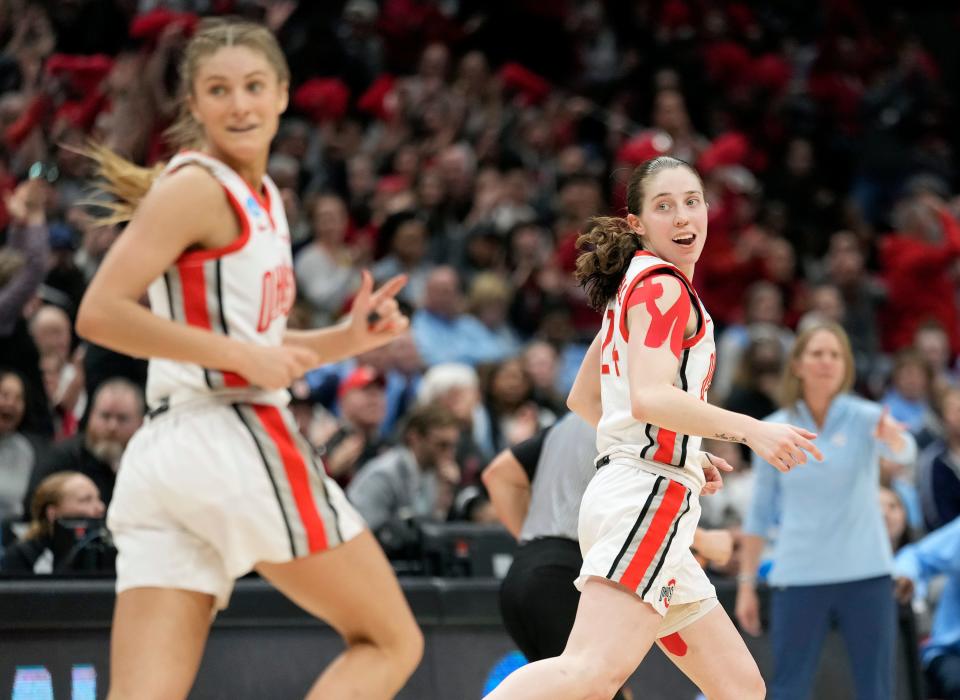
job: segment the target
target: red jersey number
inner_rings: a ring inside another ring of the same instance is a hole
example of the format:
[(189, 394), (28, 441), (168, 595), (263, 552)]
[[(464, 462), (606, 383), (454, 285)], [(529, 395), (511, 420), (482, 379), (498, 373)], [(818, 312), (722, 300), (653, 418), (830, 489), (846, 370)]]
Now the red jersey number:
[(610, 358), (613, 364), (615, 376), (620, 377), (619, 362), (619, 355), (615, 343), (612, 342), (615, 328), (615, 317), (613, 309), (608, 309), (606, 313), (606, 333), (601, 348), (601, 374), (606, 375), (610, 374), (610, 365), (602, 360), (606, 357), (607, 346), (611, 346), (611, 351)]

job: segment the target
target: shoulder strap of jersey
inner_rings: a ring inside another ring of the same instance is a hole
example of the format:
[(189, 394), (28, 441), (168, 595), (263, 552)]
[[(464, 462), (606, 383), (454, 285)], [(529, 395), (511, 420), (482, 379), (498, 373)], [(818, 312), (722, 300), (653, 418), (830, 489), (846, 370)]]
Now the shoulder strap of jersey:
[(164, 169), (164, 174), (170, 174), (183, 167), (190, 164), (199, 165), (207, 170), (226, 188), (237, 197), (240, 201), (244, 201), (245, 197), (250, 191), (248, 186), (234, 170), (220, 160), (198, 151), (189, 150), (178, 153), (169, 161)]
[[(627, 325), (626, 302), (634, 288), (643, 280), (655, 274), (668, 274), (677, 278), (687, 291), (690, 297), (691, 303), (697, 314), (697, 329), (692, 337), (684, 340), (682, 347), (689, 348), (701, 339), (705, 331), (705, 314), (697, 294), (691, 283), (679, 268), (647, 251), (643, 250), (637, 252), (628, 270), (626, 281), (616, 299), (619, 310), (619, 328), (621, 335), (625, 341), (629, 341), (629, 329)], [(638, 267), (643, 266), (630, 277), (631, 268), (635, 268), (635, 264), (638, 259), (643, 259)]]

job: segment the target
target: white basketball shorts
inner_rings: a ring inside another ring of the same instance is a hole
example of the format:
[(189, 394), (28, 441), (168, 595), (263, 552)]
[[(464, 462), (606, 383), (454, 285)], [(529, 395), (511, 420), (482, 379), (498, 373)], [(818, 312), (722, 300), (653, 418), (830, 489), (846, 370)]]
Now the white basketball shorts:
[(580, 591), (590, 577), (599, 577), (615, 582), (633, 591), (664, 618), (657, 637), (667, 636), (687, 626), (707, 613), (717, 604), (716, 591), (690, 550), (700, 515), (698, 495), (679, 482), (645, 470), (638, 462), (627, 459), (615, 459), (598, 471), (586, 489), (579, 513), (579, 540), (584, 562), (575, 584)]
[(134, 435), (124, 453), (107, 521), (117, 547), (117, 592), (136, 587), (172, 587), (213, 594), (218, 610), (227, 606), (235, 579), (251, 571), (257, 562), (281, 562), (327, 550), (358, 535), (367, 526), (336, 483), (326, 476), (308, 443), (300, 436), (289, 411), (275, 406), (207, 402), (173, 408), (149, 421)]

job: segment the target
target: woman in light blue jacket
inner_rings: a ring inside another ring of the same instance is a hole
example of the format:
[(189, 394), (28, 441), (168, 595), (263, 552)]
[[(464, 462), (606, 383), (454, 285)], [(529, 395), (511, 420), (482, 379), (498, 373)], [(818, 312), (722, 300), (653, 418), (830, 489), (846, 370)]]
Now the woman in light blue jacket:
[(781, 398), (783, 408), (766, 419), (773, 422), (787, 421), (818, 434), (817, 444), (825, 459), (782, 473), (761, 459), (754, 457), (755, 488), (751, 510), (746, 520), (735, 616), (747, 633), (760, 634), (756, 576), (764, 541), (776, 532), (769, 582), (771, 586), (771, 632), (774, 660), (774, 680), (769, 684), (771, 700), (805, 700), (809, 697), (824, 638), (835, 619), (849, 652), (857, 697), (862, 700), (892, 699), (896, 620), (892, 578), (893, 558), (877, 496), (880, 455), (903, 464), (914, 460), (917, 447), (911, 435), (878, 404), (849, 394), (855, 371), (849, 340), (841, 327), (832, 323), (815, 323), (798, 336), (786, 368)]

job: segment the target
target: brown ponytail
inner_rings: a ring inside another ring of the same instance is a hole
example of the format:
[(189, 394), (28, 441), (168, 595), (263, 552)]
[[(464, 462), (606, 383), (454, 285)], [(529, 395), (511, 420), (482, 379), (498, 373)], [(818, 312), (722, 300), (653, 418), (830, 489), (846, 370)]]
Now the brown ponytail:
[[(589, 220), (587, 232), (580, 235), (577, 240), (577, 247), (582, 251), (576, 261), (576, 277), (580, 285), (586, 290), (590, 307), (601, 311), (614, 296), (635, 253), (643, 247), (642, 236), (635, 231), (623, 217), (594, 217)], [(668, 156), (660, 156), (644, 162), (633, 171), (628, 184), (626, 201), (628, 214), (641, 215), (645, 184), (658, 171), (679, 167), (685, 167), (699, 177), (695, 170), (687, 162)]]
[[(240, 19), (222, 18), (209, 18), (201, 21), (195, 33), (186, 45), (179, 69), (181, 99), (177, 118), (164, 134), (174, 150), (200, 148), (203, 144), (203, 130), (191, 113), (188, 100), (200, 61), (224, 47), (244, 46), (262, 54), (274, 69), (280, 82), (289, 86), (290, 72), (284, 55), (272, 32), (262, 25)], [(98, 219), (98, 224), (111, 225), (131, 220), (138, 205), (163, 169), (162, 164), (147, 168), (136, 165), (101, 144), (90, 144), (82, 152), (95, 161), (95, 174), (100, 181), (99, 188), (116, 198), (113, 202), (94, 201), (90, 203), (110, 210), (110, 214)]]
[(578, 257), (576, 263), (576, 277), (581, 286), (586, 290), (590, 306), (597, 310), (602, 310), (609, 299), (615, 295), (623, 275), (633, 256), (641, 246), (640, 238), (627, 222), (625, 218), (617, 217), (594, 217), (589, 220), (587, 232), (580, 235), (577, 240), (577, 248), (583, 251)]

